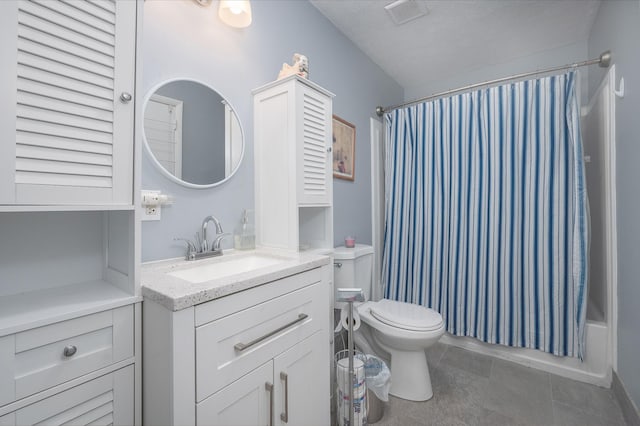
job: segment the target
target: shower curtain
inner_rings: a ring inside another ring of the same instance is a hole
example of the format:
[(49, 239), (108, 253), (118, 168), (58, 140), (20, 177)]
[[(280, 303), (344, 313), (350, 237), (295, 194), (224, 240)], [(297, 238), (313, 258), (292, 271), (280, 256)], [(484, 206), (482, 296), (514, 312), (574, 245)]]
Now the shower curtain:
[(384, 297), (427, 306), (441, 313), (449, 333), (460, 336), (470, 336), (489, 343), (538, 349), (557, 355), (583, 357), (587, 268), (586, 192), (576, 87), (577, 73), (572, 71), (565, 74), (518, 82), (434, 100), (388, 113), (385, 118), (385, 221), (382, 277)]

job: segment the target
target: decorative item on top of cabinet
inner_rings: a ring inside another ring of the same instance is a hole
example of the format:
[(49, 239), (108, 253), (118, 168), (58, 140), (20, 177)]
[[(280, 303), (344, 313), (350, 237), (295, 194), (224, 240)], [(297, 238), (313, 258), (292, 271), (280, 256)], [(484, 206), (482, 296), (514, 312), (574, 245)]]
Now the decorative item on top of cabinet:
[(309, 65), (308, 58), (304, 55), (297, 53), (295, 53), (293, 57), (293, 64), (291, 65), (284, 63), (283, 64), (278, 76), (278, 80), (282, 79), (294, 74), (306, 79), (309, 78)]
[(311, 81), (293, 75), (254, 90), (255, 213), (256, 219), (256, 245), (296, 250), (333, 249), (333, 215), (332, 210), (333, 186), (331, 161), (332, 139), (332, 99), (334, 95)]
[(0, 103), (3, 113), (0, 119), (0, 210), (12, 210), (7, 206), (52, 205), (73, 207), (95, 205), (129, 207), (133, 205), (133, 137), (136, 16), (137, 1), (47, 1), (7, 0), (0, 2), (0, 36), (3, 41), (0, 52), (4, 64), (0, 73)]

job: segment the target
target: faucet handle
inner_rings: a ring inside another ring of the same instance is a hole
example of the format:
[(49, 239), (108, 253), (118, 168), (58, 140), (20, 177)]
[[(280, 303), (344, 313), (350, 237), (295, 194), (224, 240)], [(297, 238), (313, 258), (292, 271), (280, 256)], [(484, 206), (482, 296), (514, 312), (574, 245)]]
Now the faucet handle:
[(187, 251), (186, 258), (189, 259), (194, 255), (197, 251), (195, 244), (190, 240), (185, 238), (182, 238), (174, 237), (173, 241), (183, 241), (187, 243)]
[(217, 251), (221, 250), (220, 247), (220, 245), (223, 239), (226, 237), (232, 235), (229, 233), (223, 233), (225, 232), (218, 234), (213, 242), (212, 247), (212, 251)]

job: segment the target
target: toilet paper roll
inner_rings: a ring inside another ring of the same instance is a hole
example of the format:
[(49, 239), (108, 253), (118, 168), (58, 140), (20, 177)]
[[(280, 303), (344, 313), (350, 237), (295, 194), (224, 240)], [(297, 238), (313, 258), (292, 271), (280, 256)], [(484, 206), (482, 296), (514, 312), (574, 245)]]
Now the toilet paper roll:
[[(353, 366), (354, 370), (354, 377), (350, 376), (348, 365), (348, 358), (344, 358), (337, 361), (336, 376), (338, 390), (339, 390), (344, 394), (346, 394), (347, 400), (352, 393), (355, 399), (360, 398), (366, 393), (366, 378), (364, 364), (360, 359), (354, 358), (354, 362)], [(352, 390), (349, 390), (349, 384), (351, 384)]]
[[(344, 329), (348, 330), (349, 326), (349, 310), (348, 305), (343, 307), (340, 314), (340, 321)], [(353, 312), (353, 319), (352, 317), (353, 325), (353, 331), (357, 330), (361, 326), (361, 321), (356, 309), (354, 307)]]
[[(367, 395), (366, 393), (361, 396), (354, 398), (353, 411), (353, 426), (363, 426), (367, 425)], [(338, 426), (349, 426), (349, 396), (345, 396), (340, 390), (338, 393), (339, 398), (337, 410)]]

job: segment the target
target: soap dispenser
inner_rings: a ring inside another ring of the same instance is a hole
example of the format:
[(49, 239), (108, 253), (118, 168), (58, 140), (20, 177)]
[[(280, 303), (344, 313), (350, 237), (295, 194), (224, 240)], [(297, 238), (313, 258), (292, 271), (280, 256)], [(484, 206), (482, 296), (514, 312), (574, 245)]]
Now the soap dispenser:
[(250, 219), (250, 210), (244, 209), (242, 213), (241, 219), (234, 231), (234, 245), (235, 249), (242, 250), (249, 250), (255, 248), (255, 234), (253, 225)]

